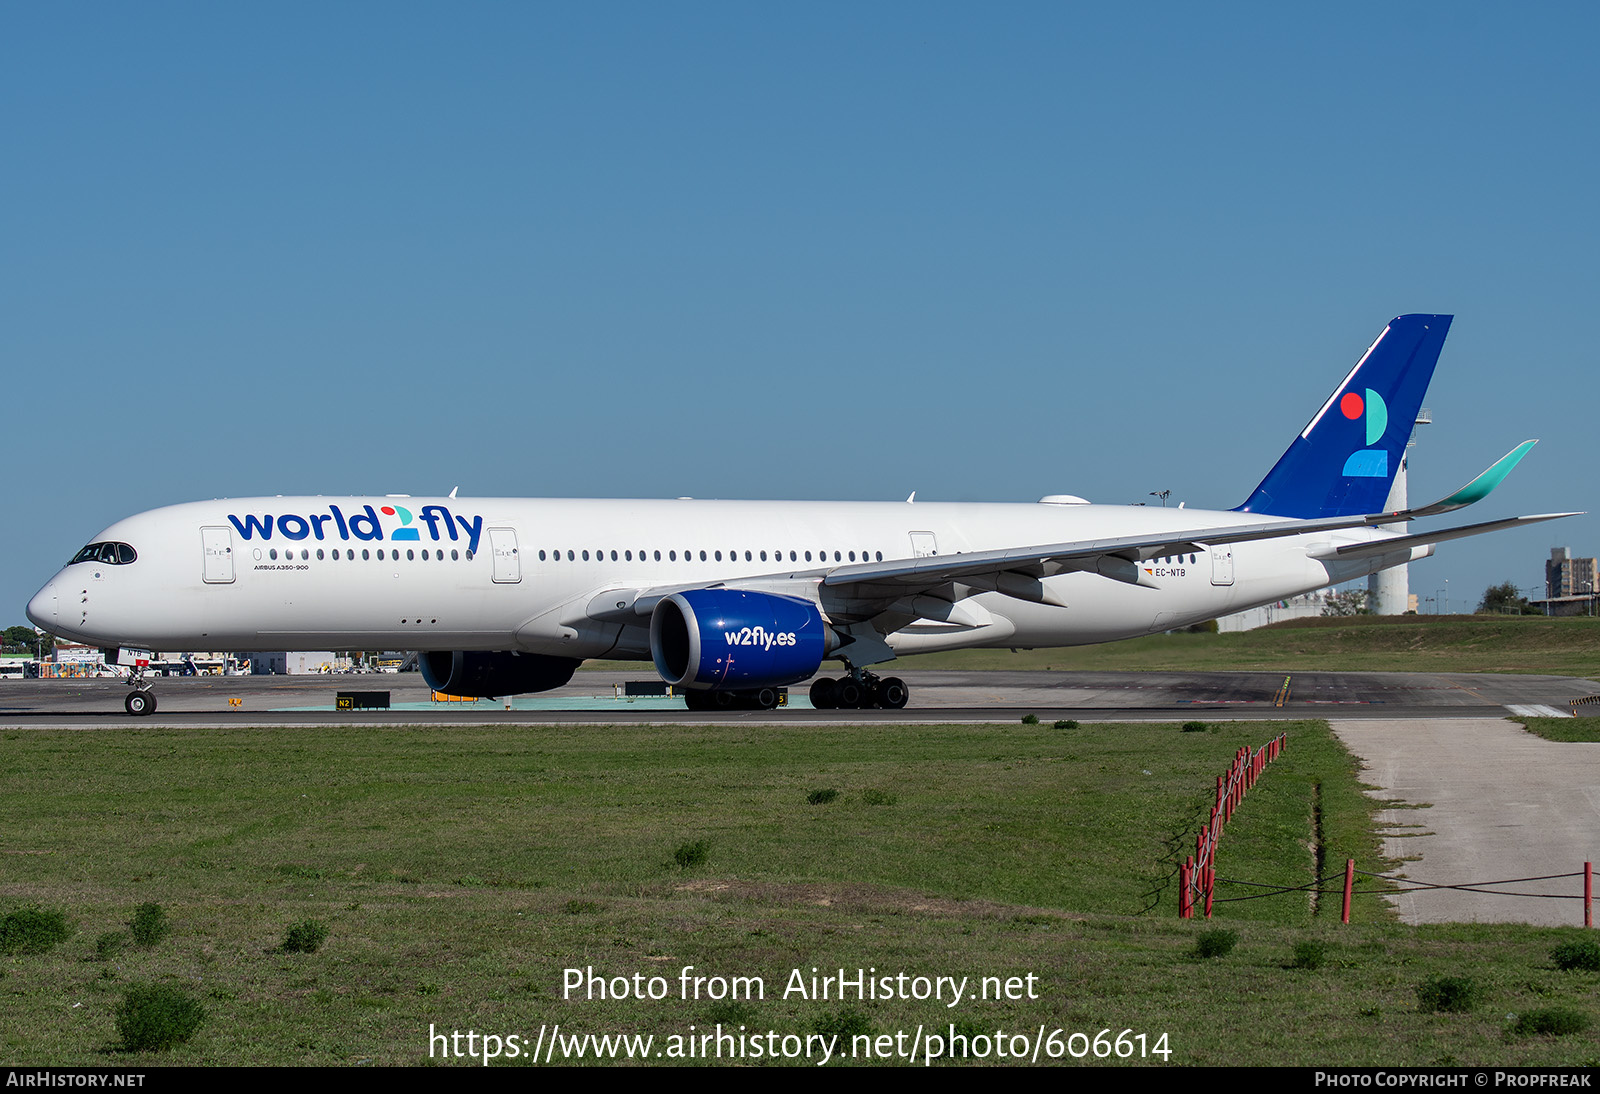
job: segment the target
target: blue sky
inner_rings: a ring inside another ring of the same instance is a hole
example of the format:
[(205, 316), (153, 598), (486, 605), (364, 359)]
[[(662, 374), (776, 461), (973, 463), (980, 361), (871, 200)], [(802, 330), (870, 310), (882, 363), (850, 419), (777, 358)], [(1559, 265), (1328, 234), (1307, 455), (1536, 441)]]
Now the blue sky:
[[(1411, 477), (1414, 501), (1447, 493), (1527, 436), (1543, 442), (1474, 518), (1596, 507), (1592, 330), (1597, 287), (1596, 9), (1591, 5), (1255, 5), (613, 4), (178, 4), (9, 6), (0, 16), (7, 166), (0, 173), (0, 349), (12, 470), (0, 565), (4, 624), (22, 622), (25, 601), (75, 549), (116, 518), (172, 501), (279, 493), (858, 498), (1027, 501), (1062, 491), (1119, 504), (1165, 489), (1194, 508), (1238, 505), (1390, 317), (1411, 310), (1455, 313)], [(1447, 579), (1457, 608), (1502, 579), (1534, 586), (1552, 544), (1600, 554), (1600, 519), (1587, 517), (1454, 545), (1412, 568), (1412, 591), (1430, 595)]]

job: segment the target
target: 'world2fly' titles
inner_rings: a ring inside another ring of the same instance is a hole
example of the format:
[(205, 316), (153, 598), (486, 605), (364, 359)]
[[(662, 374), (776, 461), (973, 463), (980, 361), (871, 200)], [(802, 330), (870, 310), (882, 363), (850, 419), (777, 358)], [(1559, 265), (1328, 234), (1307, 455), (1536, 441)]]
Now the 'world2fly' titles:
[[(338, 504), (329, 503), (326, 513), (296, 514), (228, 515), (228, 519), (244, 540), (270, 541), (276, 537), (295, 542), (311, 539), (324, 542), (334, 534), (342, 541), (420, 541), (422, 537), (414, 521), (419, 520), (426, 526), (429, 538), (436, 543), (444, 539), (459, 542), (464, 534), (467, 538), (467, 550), (476, 554), (483, 527), (482, 515), (467, 517), (455, 514), (443, 505), (424, 505), (415, 516), (404, 506), (384, 504), (376, 508), (369, 502), (347, 516)], [(385, 518), (393, 518), (386, 537), (384, 523)]]

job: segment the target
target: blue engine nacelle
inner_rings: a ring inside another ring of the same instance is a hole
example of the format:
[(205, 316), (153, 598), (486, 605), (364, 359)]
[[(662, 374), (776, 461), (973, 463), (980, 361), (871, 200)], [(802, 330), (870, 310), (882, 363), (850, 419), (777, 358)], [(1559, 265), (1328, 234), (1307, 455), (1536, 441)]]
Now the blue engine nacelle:
[(701, 689), (743, 689), (784, 686), (813, 676), (827, 652), (830, 630), (817, 605), (801, 598), (729, 589), (704, 589), (672, 594), (658, 603), (651, 617), (650, 646), (657, 671), (668, 684)]
[(463, 697), (493, 697), (549, 690), (566, 684), (580, 664), (580, 660), (512, 651), (430, 651), (419, 654), (419, 666), (425, 681), (436, 691)]

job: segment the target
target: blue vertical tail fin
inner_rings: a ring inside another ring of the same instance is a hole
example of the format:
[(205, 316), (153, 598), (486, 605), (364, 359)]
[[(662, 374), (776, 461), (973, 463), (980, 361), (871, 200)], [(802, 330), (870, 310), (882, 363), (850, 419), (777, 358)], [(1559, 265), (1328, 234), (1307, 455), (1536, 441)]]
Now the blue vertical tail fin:
[(1296, 438), (1248, 499), (1234, 510), (1297, 518), (1332, 517), (1383, 512), (1453, 316), (1446, 315), (1403, 315), (1391, 321), (1355, 367)]

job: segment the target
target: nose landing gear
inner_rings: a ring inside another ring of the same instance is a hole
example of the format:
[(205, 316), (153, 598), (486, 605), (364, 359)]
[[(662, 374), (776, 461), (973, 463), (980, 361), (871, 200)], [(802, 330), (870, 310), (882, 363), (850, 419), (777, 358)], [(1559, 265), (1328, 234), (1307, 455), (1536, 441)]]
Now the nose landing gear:
[(134, 668), (129, 677), (128, 682), (131, 689), (125, 698), (125, 708), (128, 714), (135, 717), (152, 715), (157, 710), (157, 700), (145, 680), (145, 668), (141, 665)]

